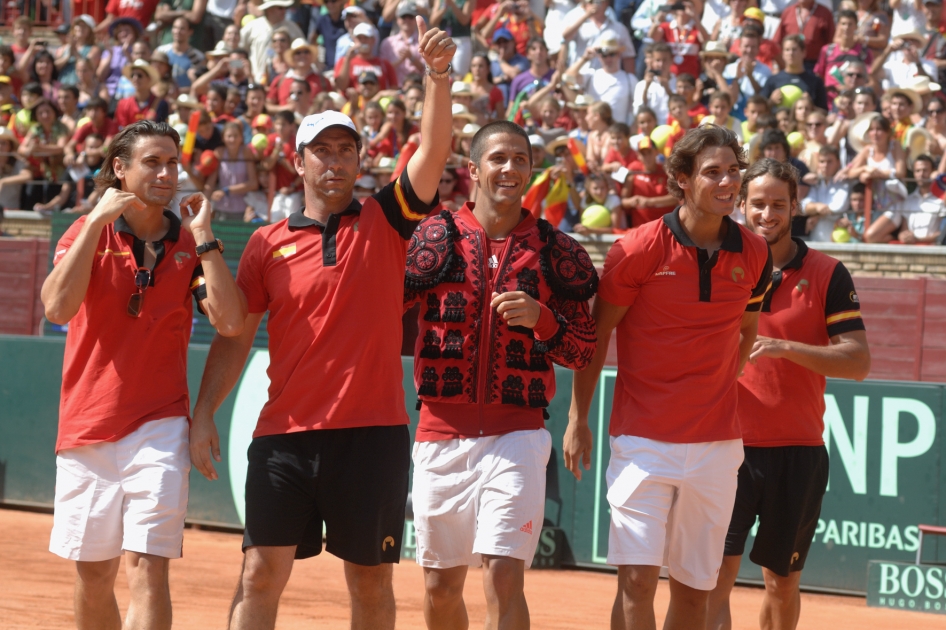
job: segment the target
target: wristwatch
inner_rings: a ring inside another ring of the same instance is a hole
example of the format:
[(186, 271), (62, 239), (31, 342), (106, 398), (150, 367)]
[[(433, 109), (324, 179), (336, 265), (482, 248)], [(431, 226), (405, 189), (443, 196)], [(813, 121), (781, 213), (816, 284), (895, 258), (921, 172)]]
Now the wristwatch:
[(196, 247), (196, 253), (198, 257), (210, 251), (214, 250), (218, 250), (222, 254), (224, 251), (224, 244), (220, 239), (216, 239), (213, 241), (201, 244)]

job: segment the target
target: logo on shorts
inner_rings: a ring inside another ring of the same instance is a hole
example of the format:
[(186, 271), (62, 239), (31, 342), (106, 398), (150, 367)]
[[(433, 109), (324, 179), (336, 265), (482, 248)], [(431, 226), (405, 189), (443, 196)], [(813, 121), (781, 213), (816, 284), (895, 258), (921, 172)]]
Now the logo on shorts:
[(738, 282), (744, 279), (745, 274), (743, 269), (737, 266), (732, 270), (731, 277), (733, 282)]
[(655, 273), (655, 276), (676, 276), (675, 271), (670, 270), (669, 266), (664, 266), (662, 270), (659, 272)]
[(529, 522), (520, 528), (520, 531), (531, 535), (533, 532), (532, 521), (530, 520)]
[(395, 545), (395, 541), (392, 536), (388, 536), (383, 540), (382, 547), (382, 551), (386, 551), (389, 545), (392, 549)]

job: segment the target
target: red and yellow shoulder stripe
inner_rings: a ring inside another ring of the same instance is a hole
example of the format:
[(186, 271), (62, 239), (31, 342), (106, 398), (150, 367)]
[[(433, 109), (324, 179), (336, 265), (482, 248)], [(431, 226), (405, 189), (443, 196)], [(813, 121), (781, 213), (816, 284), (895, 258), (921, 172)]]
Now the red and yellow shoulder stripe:
[(827, 325), (831, 325), (839, 322), (857, 318), (861, 318), (861, 314), (860, 310), (850, 310), (836, 313), (827, 317), (826, 322)]
[(409, 221), (420, 221), (428, 217), (424, 214), (419, 214), (412, 212), (406, 199), (400, 180), (396, 180), (394, 188), (395, 196), (401, 211), (402, 216)]

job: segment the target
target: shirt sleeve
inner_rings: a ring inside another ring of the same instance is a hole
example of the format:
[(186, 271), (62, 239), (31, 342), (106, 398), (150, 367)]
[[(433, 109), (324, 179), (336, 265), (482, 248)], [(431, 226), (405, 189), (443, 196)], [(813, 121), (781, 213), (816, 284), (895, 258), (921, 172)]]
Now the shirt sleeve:
[(772, 278), (773, 262), (771, 250), (766, 246), (766, 260), (758, 282), (752, 292), (746, 308), (746, 312), (756, 312), (761, 311), (766, 294), (771, 290), (772, 284)]
[(829, 337), (848, 332), (866, 329), (861, 316), (859, 300), (851, 275), (843, 264), (838, 262), (834, 269), (828, 287), (825, 300), (825, 313), (827, 330)]
[(107, 4), (105, 9), (107, 14), (115, 15), (117, 18), (120, 7), (120, 3), (119, 0), (110, 0)]
[(417, 197), (409, 180), (407, 167), (405, 168), (398, 179), (390, 183), (373, 196), (380, 206), (389, 223), (405, 241), (410, 239), (412, 234), (418, 223), (429, 215), (440, 202), (438, 192), (430, 204), (426, 204)]
[(69, 250), (84, 224), (86, 217), (82, 216), (77, 219), (64, 233), (57, 243), (53, 258), (53, 266), (57, 265)]
[(636, 300), (643, 283), (643, 276), (639, 273), (645, 265), (641, 263), (640, 258), (642, 254), (637, 247), (637, 239), (633, 238), (632, 233), (614, 243), (606, 257), (604, 269), (599, 282), (598, 295), (608, 302), (618, 306), (632, 306)]
[(198, 262), (194, 269), (191, 280), (190, 289), (195, 301), (198, 311), (202, 314), (206, 314), (201, 305), (202, 300), (207, 299), (207, 290), (202, 265)]
[(258, 230), (252, 234), (240, 260), (236, 281), (237, 285), (245, 293), (249, 313), (262, 313), (268, 310), (269, 301), (263, 277), (262, 260), (261, 251), (265, 243)]

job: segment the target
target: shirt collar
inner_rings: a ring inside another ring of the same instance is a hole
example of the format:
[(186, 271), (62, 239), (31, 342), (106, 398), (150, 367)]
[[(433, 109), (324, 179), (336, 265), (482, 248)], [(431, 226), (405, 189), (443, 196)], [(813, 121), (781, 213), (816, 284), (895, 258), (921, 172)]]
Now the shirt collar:
[(781, 268), (784, 271), (790, 269), (800, 269), (809, 250), (807, 244), (801, 239), (796, 237), (792, 237), (792, 241), (797, 245), (797, 250), (795, 255), (792, 260)]
[[(168, 218), (170, 224), (167, 232), (161, 240), (166, 240), (176, 242), (180, 239), (181, 222), (179, 218), (168, 210), (163, 210), (163, 216)], [(114, 222), (114, 231), (128, 234), (137, 239), (137, 235), (130, 228), (122, 215), (117, 218)]]
[[(291, 231), (314, 226), (323, 230), (327, 227), (328, 223), (323, 223), (309, 217), (304, 214), (304, 207), (303, 210), (293, 213), (288, 218), (288, 226)], [(328, 222), (332, 221), (332, 217), (338, 217), (360, 213), (362, 206), (360, 202), (353, 198), (350, 204), (344, 211), (330, 215)]]
[[(729, 216), (723, 218), (723, 223), (727, 225), (727, 232), (721, 244), (720, 249), (726, 251), (737, 253), (743, 252), (743, 241), (739, 227)], [(686, 247), (697, 247), (684, 230), (680, 221), (679, 214), (681, 207), (679, 206), (671, 213), (664, 215), (663, 220), (665, 224), (680, 244)]]

